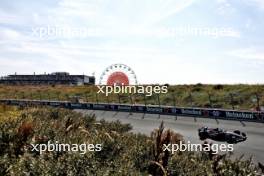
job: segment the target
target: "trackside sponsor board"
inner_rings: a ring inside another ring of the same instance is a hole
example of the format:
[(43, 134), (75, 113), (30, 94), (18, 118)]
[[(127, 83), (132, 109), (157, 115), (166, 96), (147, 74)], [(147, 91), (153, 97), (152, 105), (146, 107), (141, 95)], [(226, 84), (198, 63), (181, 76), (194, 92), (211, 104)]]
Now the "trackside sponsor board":
[(176, 108), (171, 108), (171, 112), (172, 114), (176, 114), (180, 111)]
[(111, 110), (118, 110), (118, 106), (116, 105), (110, 105), (109, 108)]
[(32, 102), (34, 105), (44, 105), (44, 102), (36, 101)]
[(201, 108), (176, 108), (164, 106), (160, 107), (151, 106), (137, 105), (130, 105), (108, 104), (99, 104), (81, 103), (77, 103), (53, 101), (49, 102), (50, 101), (46, 101), (16, 100), (1, 100), (0, 102), (5, 103), (11, 105), (20, 106), (43, 105), (47, 105), (55, 107), (61, 107), (75, 109), (87, 109), (104, 110), (121, 111), (125, 111), (145, 113), (153, 113), (173, 115), (180, 115), (199, 116), (215, 118), (224, 119), (240, 120), (251, 121), (255, 121), (264, 122), (264, 112), (258, 112), (226, 110), (222, 109), (222, 110), (215, 109)]
[(39, 102), (43, 105), (48, 105), (50, 103), (47, 101), (41, 101)]
[(145, 112), (146, 111), (146, 107), (144, 106), (135, 106), (135, 111), (141, 112)]
[(85, 105), (86, 104), (76, 103), (71, 103), (70, 106), (71, 104), (71, 108), (80, 108), (78, 109), (86, 108)]
[(131, 111), (132, 110), (132, 106), (120, 105), (118, 106), (118, 110), (125, 111)]
[(108, 105), (100, 104), (92, 104), (93, 108), (93, 109), (97, 109), (104, 110), (108, 109)]
[(54, 106), (57, 107), (61, 105), (61, 103), (59, 102), (50, 102), (49, 104), (50, 106)]
[(258, 116), (260, 116), (260, 120), (264, 121), (264, 112), (263, 112)]
[(88, 103), (86, 103), (85, 106), (89, 109), (93, 108), (92, 107), (92, 104)]
[(20, 102), (16, 101), (10, 101), (9, 104), (12, 105), (20, 105)]
[(181, 114), (188, 115), (196, 115), (201, 116), (202, 115), (202, 111), (197, 109), (187, 109), (183, 108), (182, 110), (181, 108)]
[(254, 115), (253, 113), (245, 112), (240, 112), (230, 111), (226, 111), (225, 113), (227, 118), (234, 118), (247, 119), (251, 119), (251, 120), (255, 119)]
[(224, 115), (222, 111), (216, 110), (209, 110), (209, 116), (213, 117), (217, 117), (215, 118), (219, 117), (223, 117)]
[(20, 101), (13, 100), (8, 102), (10, 103), (8, 104), (13, 105), (24, 106), (31, 103), (32, 102), (28, 102)]
[(156, 107), (146, 107), (146, 111), (148, 112), (155, 113), (162, 113), (162, 108)]

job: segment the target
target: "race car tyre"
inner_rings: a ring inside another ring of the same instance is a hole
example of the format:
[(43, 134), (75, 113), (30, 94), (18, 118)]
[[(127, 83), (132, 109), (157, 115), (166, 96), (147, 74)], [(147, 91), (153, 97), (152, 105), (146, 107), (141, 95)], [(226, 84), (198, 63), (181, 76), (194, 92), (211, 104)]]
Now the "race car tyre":
[(206, 134), (202, 133), (200, 135), (199, 133), (200, 140), (204, 140), (208, 138)]

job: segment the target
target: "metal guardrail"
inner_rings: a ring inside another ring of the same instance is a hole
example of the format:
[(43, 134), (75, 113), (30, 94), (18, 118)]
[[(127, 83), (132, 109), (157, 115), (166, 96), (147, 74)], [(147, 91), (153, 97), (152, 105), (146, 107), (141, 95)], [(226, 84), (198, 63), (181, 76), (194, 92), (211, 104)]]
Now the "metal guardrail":
[(129, 104), (97, 103), (75, 103), (67, 101), (58, 101), (36, 100), (26, 100), (6, 99), (2, 99), (0, 102), (8, 105), (23, 106), (47, 106), (64, 108), (71, 109), (81, 109), (94, 110), (115, 111), (137, 113), (144, 113), (165, 115), (180, 116), (189, 116), (210, 118), (217, 119), (235, 120), (242, 121), (248, 121), (264, 123), (264, 112), (254, 111), (248, 111), (232, 110), (222, 109), (200, 108), (177, 107), (169, 106), (143, 105), (139, 104), (133, 105)]

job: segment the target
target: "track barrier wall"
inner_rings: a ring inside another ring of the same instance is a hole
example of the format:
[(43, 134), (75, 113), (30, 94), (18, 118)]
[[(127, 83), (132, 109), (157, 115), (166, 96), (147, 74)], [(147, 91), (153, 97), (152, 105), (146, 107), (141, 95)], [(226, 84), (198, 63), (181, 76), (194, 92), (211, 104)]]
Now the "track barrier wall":
[(254, 111), (229, 110), (225, 109), (200, 108), (176, 107), (171, 106), (141, 105), (120, 104), (96, 103), (74, 103), (67, 101), (57, 101), (35, 100), (29, 100), (1, 99), (0, 103), (8, 105), (23, 106), (47, 106), (63, 108), (72, 109), (100, 110), (107, 111), (113, 111), (126, 112), (137, 113), (158, 114), (162, 115), (183, 116), (202, 117), (206, 118), (221, 119), (231, 120), (246, 121), (258, 122), (263, 123), (264, 121), (264, 112)]

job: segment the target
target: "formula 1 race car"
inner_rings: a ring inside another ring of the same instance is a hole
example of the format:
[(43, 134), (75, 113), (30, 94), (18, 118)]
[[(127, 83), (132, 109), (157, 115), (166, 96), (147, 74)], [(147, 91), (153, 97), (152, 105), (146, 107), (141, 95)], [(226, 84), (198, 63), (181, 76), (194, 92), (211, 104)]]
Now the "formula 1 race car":
[(234, 144), (245, 141), (247, 138), (246, 134), (238, 130), (234, 130), (233, 132), (224, 130), (219, 128), (213, 128), (203, 127), (198, 129), (198, 134), (200, 138), (200, 140), (211, 139), (217, 141), (226, 142), (232, 144)]

